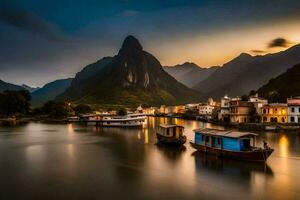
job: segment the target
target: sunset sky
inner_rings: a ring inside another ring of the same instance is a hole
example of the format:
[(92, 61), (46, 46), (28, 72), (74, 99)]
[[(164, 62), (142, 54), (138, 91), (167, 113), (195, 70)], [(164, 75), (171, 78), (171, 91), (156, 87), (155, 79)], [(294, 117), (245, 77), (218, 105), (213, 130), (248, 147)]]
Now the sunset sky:
[(300, 42), (300, 0), (208, 0), (122, 0), (86, 0), (82, 1), (70, 0), (0, 0), (0, 79), (10, 82), (20, 84), (25, 83), (30, 85), (39, 86), (56, 79), (72, 77), (86, 65), (103, 57), (116, 54), (125, 36), (131, 34), (138, 38), (146, 50), (158, 58), (163, 65), (174, 65), (188, 61), (193, 62), (203, 67), (221, 65), (243, 52), (249, 53), (253, 55), (271, 53), (281, 51)]

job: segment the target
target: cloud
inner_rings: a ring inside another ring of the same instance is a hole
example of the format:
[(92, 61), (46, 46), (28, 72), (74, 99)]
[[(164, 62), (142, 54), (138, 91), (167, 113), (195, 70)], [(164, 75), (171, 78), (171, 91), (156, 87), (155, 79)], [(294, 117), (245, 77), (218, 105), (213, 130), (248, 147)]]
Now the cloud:
[(291, 42), (288, 40), (284, 38), (280, 37), (273, 39), (268, 45), (269, 48), (280, 47), (287, 47), (293, 42)]
[(36, 15), (30, 12), (17, 10), (2, 10), (4, 9), (0, 10), (0, 22), (4, 23), (11, 26), (15, 27), (23, 31), (29, 32), (52, 41), (66, 41), (67, 39), (61, 31), (54, 25), (50, 23)]

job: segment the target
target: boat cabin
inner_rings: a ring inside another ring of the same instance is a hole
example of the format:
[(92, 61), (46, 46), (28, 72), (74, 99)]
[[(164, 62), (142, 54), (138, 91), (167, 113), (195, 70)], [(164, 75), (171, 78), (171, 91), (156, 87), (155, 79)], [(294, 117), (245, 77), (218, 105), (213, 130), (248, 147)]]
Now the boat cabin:
[(183, 136), (183, 132), (184, 128), (185, 127), (173, 124), (168, 125), (166, 124), (162, 124), (158, 126), (157, 133), (163, 136), (168, 137), (172, 137), (179, 138)]
[(255, 146), (255, 141), (257, 134), (252, 133), (248, 132), (230, 131), (211, 129), (196, 129), (198, 130), (194, 130), (195, 134), (195, 142), (196, 144), (214, 148), (231, 151), (248, 151), (252, 150)]

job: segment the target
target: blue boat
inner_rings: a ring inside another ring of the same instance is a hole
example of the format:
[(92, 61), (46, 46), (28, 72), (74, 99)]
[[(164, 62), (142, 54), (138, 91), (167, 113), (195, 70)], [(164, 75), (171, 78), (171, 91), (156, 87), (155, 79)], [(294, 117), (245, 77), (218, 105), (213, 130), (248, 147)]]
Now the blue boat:
[(193, 131), (195, 132), (195, 137), (194, 142), (189, 142), (193, 147), (199, 151), (217, 155), (218, 156), (227, 157), (235, 159), (242, 160), (262, 162), (266, 162), (267, 158), (271, 155), (274, 150), (275, 149), (271, 149), (265, 142), (263, 148), (255, 147), (255, 143), (257, 134), (252, 133), (248, 132), (230, 131), (211, 129), (197, 129)]

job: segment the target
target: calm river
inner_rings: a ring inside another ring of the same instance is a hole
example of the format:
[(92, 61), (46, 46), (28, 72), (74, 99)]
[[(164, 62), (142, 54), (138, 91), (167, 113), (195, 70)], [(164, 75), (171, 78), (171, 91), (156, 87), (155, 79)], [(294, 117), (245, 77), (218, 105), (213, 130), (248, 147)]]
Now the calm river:
[[(0, 127), (0, 199), (118, 199), (209, 199), (300, 199), (300, 134), (292, 133), (281, 133), (265, 132), (260, 134), (257, 144), (261, 146), (261, 142), (264, 138), (275, 150), (266, 164), (259, 164), (218, 159), (213, 156), (197, 155), (187, 142), (185, 149), (176, 150), (156, 145), (155, 128), (159, 123), (170, 122), (170, 119), (158, 118), (149, 118), (148, 123), (143, 129), (97, 128), (93, 125), (29, 123), (25, 125), (12, 127)], [(214, 127), (210, 124), (194, 121), (188, 121), (172, 118), (172, 122), (185, 126), (185, 133), (190, 141), (193, 137), (193, 129), (201, 127)]]

